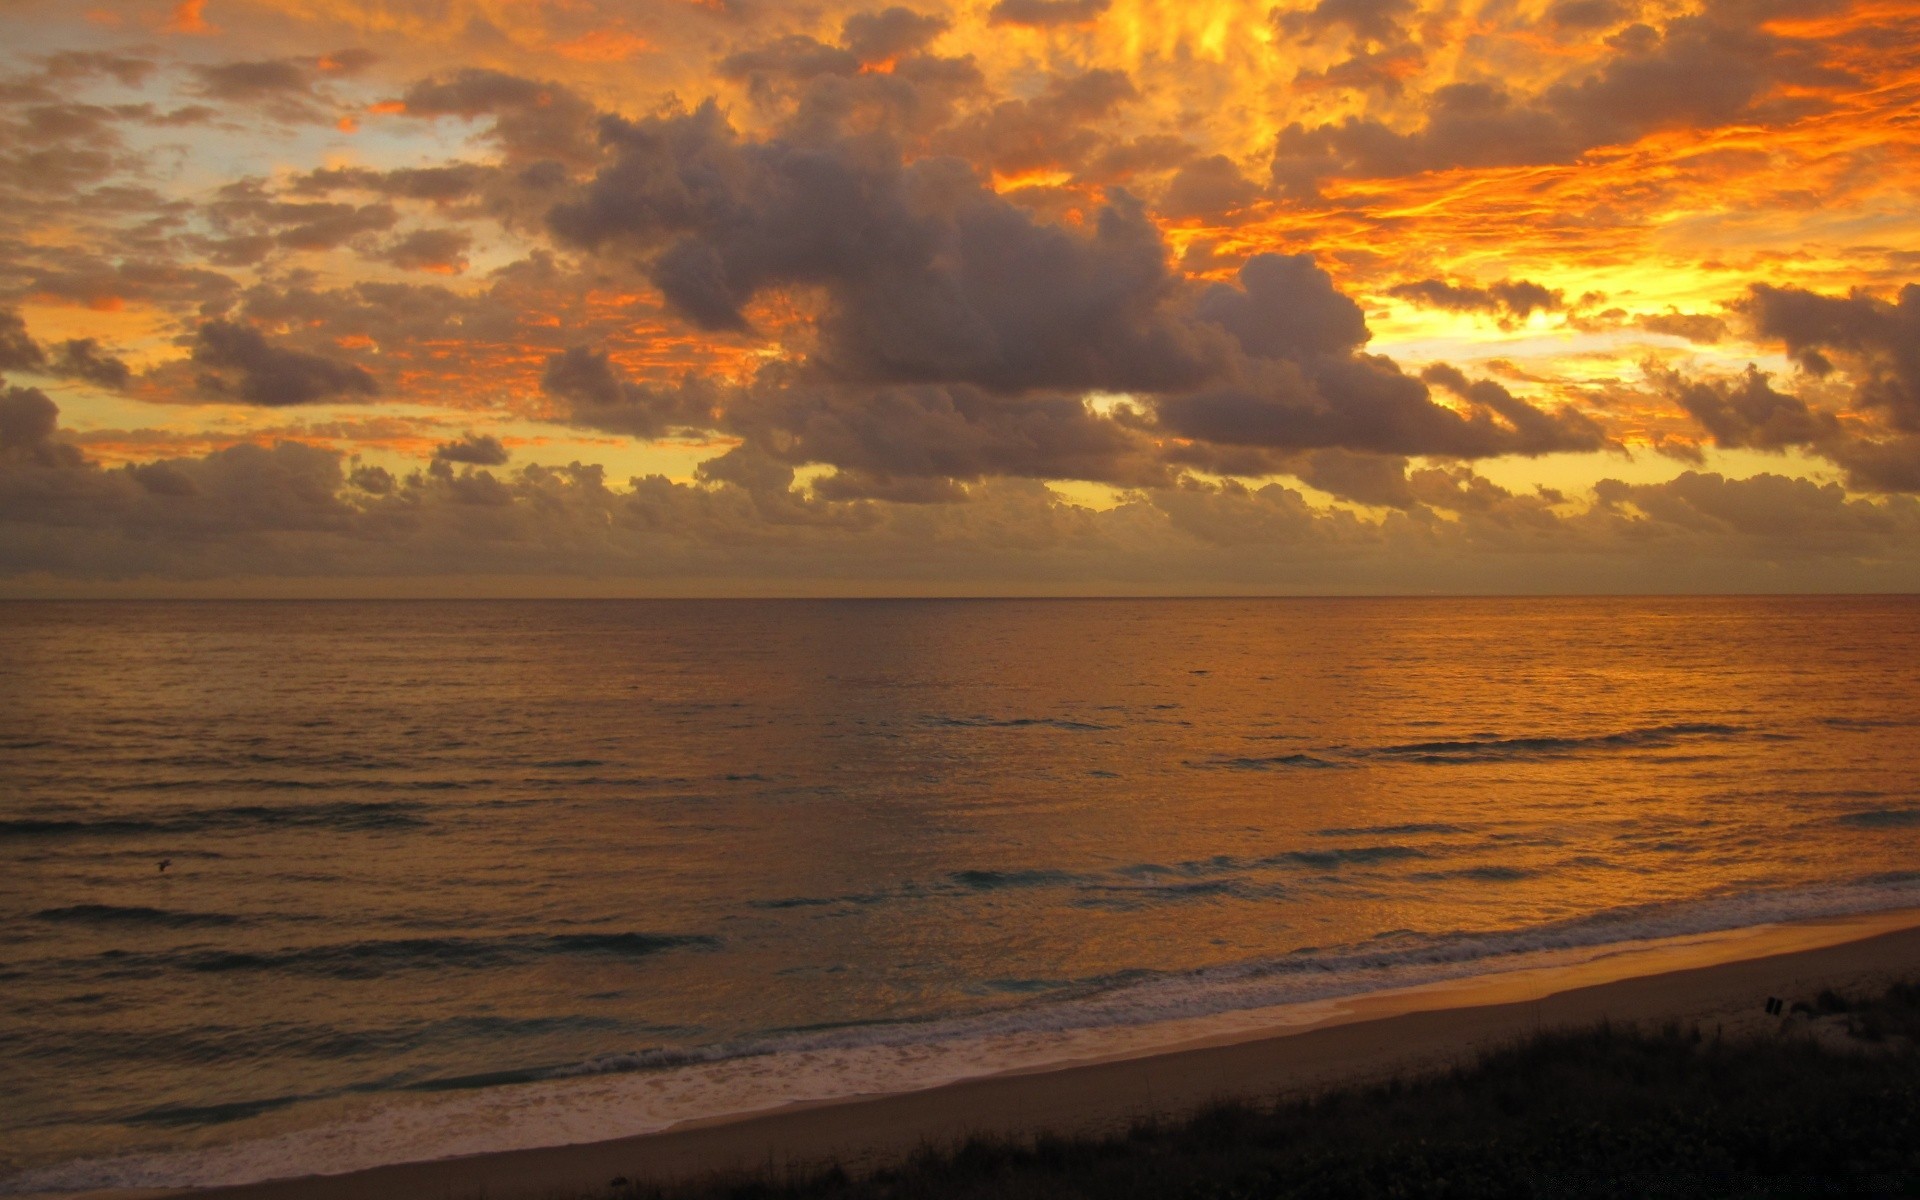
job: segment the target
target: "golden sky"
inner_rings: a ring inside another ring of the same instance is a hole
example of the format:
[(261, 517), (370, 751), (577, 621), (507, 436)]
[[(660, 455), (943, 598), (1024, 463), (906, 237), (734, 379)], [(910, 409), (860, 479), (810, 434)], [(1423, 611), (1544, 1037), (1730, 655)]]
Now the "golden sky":
[(889, 7), (731, 0), (4, 0), (0, 91), (0, 594), (866, 594), (1920, 589), (1920, 155), (1920, 3), (1915, 0), (1287, 0), (1009, 0)]

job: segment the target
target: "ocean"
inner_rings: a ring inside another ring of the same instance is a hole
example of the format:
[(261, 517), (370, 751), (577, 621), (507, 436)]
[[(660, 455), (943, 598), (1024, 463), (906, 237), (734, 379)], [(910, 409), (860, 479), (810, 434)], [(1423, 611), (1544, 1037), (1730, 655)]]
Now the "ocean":
[(626, 1134), (798, 1100), (904, 1089), (1154, 1041), (1156, 1031), (1260, 1008), (1600, 954), (1622, 942), (1920, 904), (1920, 599), (1812, 598), (240, 603), (3, 603), (0, 616), (0, 1194), (210, 1184)]

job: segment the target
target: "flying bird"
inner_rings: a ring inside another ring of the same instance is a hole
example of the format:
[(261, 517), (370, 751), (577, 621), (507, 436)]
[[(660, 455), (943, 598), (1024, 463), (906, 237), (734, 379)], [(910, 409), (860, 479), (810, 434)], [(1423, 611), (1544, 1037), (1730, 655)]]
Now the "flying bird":
[(172, 864), (171, 858), (164, 858), (158, 864), (158, 872), (165, 873)]

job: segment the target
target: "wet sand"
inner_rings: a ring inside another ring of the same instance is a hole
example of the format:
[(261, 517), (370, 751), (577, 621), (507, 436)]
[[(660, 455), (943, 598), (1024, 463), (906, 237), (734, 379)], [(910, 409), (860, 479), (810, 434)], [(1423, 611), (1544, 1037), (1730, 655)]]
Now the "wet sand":
[(1098, 1132), (1150, 1115), (1178, 1115), (1226, 1097), (1271, 1098), (1443, 1068), (1542, 1030), (1611, 1023), (1692, 1023), (1730, 1035), (1776, 1031), (1782, 1022), (1764, 1013), (1766, 997), (1809, 998), (1823, 988), (1875, 992), (1896, 979), (1920, 977), (1920, 910), (1811, 921), (1628, 947), (1578, 966), (1488, 976), (1276, 1011), (1276, 1027), (1197, 1040), (1152, 1054), (972, 1080), (917, 1092), (802, 1106), (597, 1143), (521, 1150), (191, 1192), (116, 1192), (116, 1196), (196, 1195), (227, 1200), (434, 1200), (485, 1196), (490, 1200), (531, 1200), (599, 1192), (615, 1176), (662, 1181), (761, 1168), (784, 1169), (836, 1161), (859, 1169), (902, 1157), (924, 1144), (947, 1145), (971, 1135)]

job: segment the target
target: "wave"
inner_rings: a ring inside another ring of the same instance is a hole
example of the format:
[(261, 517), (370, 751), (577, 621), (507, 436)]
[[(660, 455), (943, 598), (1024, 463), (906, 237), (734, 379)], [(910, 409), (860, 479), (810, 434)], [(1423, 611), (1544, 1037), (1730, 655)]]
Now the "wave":
[(1046, 869), (1002, 871), (974, 869), (956, 872), (947, 877), (953, 882), (970, 890), (980, 891), (1057, 886), (1079, 882), (1085, 877), (1066, 872)]
[(1598, 751), (1669, 747), (1690, 740), (1719, 740), (1736, 738), (1753, 732), (1745, 727), (1713, 723), (1676, 723), (1598, 735), (1566, 737), (1505, 737), (1485, 736), (1377, 747), (1353, 751), (1362, 756), (1435, 763), (1560, 757)]
[(143, 976), (170, 969), (197, 973), (270, 972), (323, 976), (341, 979), (369, 979), (408, 971), (449, 969), (482, 970), (517, 966), (552, 957), (642, 958), (673, 949), (718, 946), (718, 939), (709, 936), (622, 932), (616, 933), (511, 935), (487, 938), (457, 937), (383, 939), (264, 950), (244, 950), (197, 948), (168, 952), (105, 951), (89, 961), (106, 977)]
[(228, 914), (169, 911), (141, 906), (121, 906), (102, 904), (82, 904), (63, 907), (44, 909), (31, 915), (39, 921), (111, 926), (127, 926), (151, 928), (190, 928), (231, 926), (246, 923), (244, 918)]
[[(268, 1137), (188, 1150), (58, 1164), (0, 1180), (0, 1191), (72, 1191), (111, 1187), (201, 1187), (312, 1173), (335, 1173), (392, 1162), (606, 1139), (797, 1102), (907, 1091), (1003, 1071), (1039, 1069), (1069, 1061), (1150, 1052), (1207, 1030), (1250, 1033), (1271, 1027), (1276, 1017), (1259, 1010), (1521, 968), (1592, 960), (1625, 943), (1705, 934), (1780, 921), (1920, 906), (1920, 873), (1824, 887), (1729, 895), (1694, 901), (1633, 905), (1543, 925), (1468, 932), (1393, 930), (1356, 945), (1300, 948), (1292, 953), (1173, 974), (1130, 970), (1092, 979), (1039, 981), (1038, 995), (984, 1013), (933, 1021), (868, 1023), (781, 1032), (726, 1043), (617, 1050), (577, 1063), (406, 1084), (410, 1092), (436, 1091), (430, 1107), (408, 1106), (408, 1120), (394, 1122), (384, 1109)], [(151, 1122), (228, 1120), (245, 1112), (163, 1109), (147, 1114)], [(279, 1106), (274, 1097), (239, 1104)]]
[(1870, 829), (1907, 828), (1920, 826), (1920, 809), (1909, 808), (1905, 809), (1871, 809), (1844, 814), (1834, 818), (1835, 823), (1854, 827)]
[(1304, 753), (1293, 753), (1283, 755), (1259, 757), (1237, 757), (1209, 760), (1192, 765), (1222, 769), (1237, 770), (1311, 769), (1351, 769), (1351, 764), (1342, 763)]
[(371, 801), (294, 805), (246, 805), (170, 810), (150, 815), (102, 817), (35, 817), (0, 820), (0, 839), (82, 837), (116, 837), (248, 829), (319, 828), (358, 832), (419, 828), (429, 824), (424, 815), (429, 806), (416, 802), (375, 802)]
[(1691, 742), (1735, 739), (1747, 736), (1782, 738), (1788, 735), (1757, 734), (1747, 727), (1714, 723), (1676, 723), (1602, 734), (1575, 736), (1503, 736), (1484, 734), (1455, 739), (1375, 746), (1331, 746), (1271, 756), (1224, 756), (1188, 762), (1187, 766), (1199, 769), (1254, 771), (1350, 769), (1371, 761), (1437, 765), (1561, 758), (1606, 752), (1670, 748)]
[(1353, 827), (1338, 827), (1315, 830), (1312, 836), (1323, 837), (1350, 837), (1419, 834), (1461, 834), (1470, 832), (1468, 828), (1444, 823), (1405, 823), (1399, 824)]
[[(1454, 849), (1385, 843), (1344, 847), (1301, 847), (1255, 856), (1216, 855), (1208, 858), (1167, 863), (1139, 862), (1099, 874), (1047, 868), (960, 870), (928, 883), (908, 881), (890, 889), (822, 896), (795, 896), (745, 901), (747, 908), (781, 910), (924, 901), (1009, 890), (1061, 888), (1092, 897), (1124, 892), (1143, 897), (1157, 895), (1175, 899), (1214, 895), (1268, 899), (1283, 892), (1275, 883), (1232, 877), (1277, 870), (1317, 869), (1322, 871), (1436, 857)], [(1382, 826), (1372, 832), (1460, 832), (1457, 827), (1440, 825)], [(1203, 885), (1159, 882), (1167, 880), (1210, 881)]]
[(1117, 727), (1111, 725), (1060, 718), (1015, 718), (1001, 719), (982, 717), (931, 716), (926, 719), (928, 724), (938, 727), (981, 728), (1014, 728), (1045, 727), (1071, 731), (1107, 731)]

